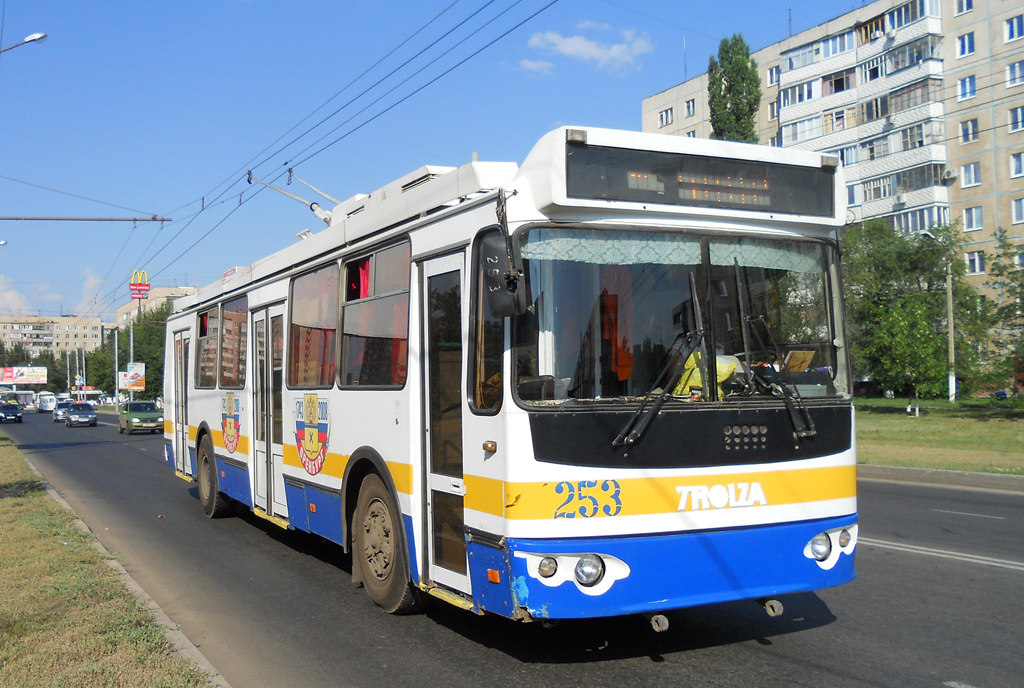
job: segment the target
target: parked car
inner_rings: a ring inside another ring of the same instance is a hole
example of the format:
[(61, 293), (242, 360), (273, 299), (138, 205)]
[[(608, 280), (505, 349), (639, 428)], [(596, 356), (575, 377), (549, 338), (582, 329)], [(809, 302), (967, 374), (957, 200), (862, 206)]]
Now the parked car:
[(4, 403), (0, 405), (0, 422), (15, 422), (19, 423), (23, 422), (22, 413), (17, 404), (13, 403)]
[(161, 432), (163, 428), (163, 414), (154, 402), (147, 401), (145, 402), (131, 402), (121, 407), (118, 419), (118, 429), (120, 434), (126, 432), (130, 435), (137, 430), (148, 430), (153, 433)]
[(97, 418), (95, 410), (91, 404), (85, 403), (75, 403), (70, 405), (67, 411), (65, 421), (66, 427), (72, 427), (76, 425), (82, 425), (97, 426)]
[(67, 412), (72, 403), (70, 400), (59, 400), (54, 408), (52, 418), (53, 422), (60, 422), (66, 420)]

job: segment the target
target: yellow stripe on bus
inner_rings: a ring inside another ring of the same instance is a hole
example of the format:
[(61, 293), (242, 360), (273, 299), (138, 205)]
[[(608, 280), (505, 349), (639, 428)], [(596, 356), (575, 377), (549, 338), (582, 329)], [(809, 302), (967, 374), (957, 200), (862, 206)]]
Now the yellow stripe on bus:
[[(249, 438), (241, 434), (238, 438), (238, 444), (232, 454), (238, 454), (248, 456), (250, 451), (249, 446)], [(214, 446), (218, 448), (226, 450), (223, 437), (223, 431), (211, 428), (211, 435)]]
[(693, 510), (701, 507), (730, 508), (767, 505), (788, 505), (854, 497), (856, 493), (856, 466), (835, 467), (659, 478), (645, 478), (584, 482), (579, 481), (511, 483), (475, 476), (465, 476), (466, 508), (506, 518), (520, 520), (550, 519), (556, 516), (581, 509), (593, 517), (610, 516), (649, 515)]

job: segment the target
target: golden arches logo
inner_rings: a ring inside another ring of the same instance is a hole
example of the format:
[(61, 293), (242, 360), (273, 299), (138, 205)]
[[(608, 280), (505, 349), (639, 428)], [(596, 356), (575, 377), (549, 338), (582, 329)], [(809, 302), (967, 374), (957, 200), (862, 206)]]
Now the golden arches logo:
[(134, 270), (132, 274), (131, 280), (131, 284), (144, 284), (148, 285), (149, 281), (148, 272), (145, 270)]

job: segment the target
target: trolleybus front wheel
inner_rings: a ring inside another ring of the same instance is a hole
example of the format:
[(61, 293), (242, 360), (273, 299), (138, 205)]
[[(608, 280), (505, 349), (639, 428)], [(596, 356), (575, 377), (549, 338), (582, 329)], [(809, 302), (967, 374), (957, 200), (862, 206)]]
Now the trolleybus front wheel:
[(354, 566), (358, 566), (364, 586), (371, 600), (379, 607), (388, 613), (401, 614), (417, 611), (421, 606), (420, 597), (410, 584), (405, 543), (396, 519), (401, 517), (388, 491), (379, 477), (371, 473), (362, 482), (353, 521), (355, 544), (353, 556)]
[(199, 467), (198, 478), (199, 496), (204, 511), (208, 517), (213, 518), (225, 516), (229, 509), (229, 505), (226, 497), (219, 492), (219, 482), (216, 469), (216, 461), (210, 436), (205, 434), (199, 445), (198, 454), (198, 463)]

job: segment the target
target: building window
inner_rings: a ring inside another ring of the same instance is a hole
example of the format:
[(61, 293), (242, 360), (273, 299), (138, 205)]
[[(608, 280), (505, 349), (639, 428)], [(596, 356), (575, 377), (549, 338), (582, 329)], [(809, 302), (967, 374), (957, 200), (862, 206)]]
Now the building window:
[(885, 68), (886, 62), (884, 54), (874, 58), (859, 66), (860, 76), (861, 83), (866, 83), (882, 77), (886, 74)]
[(850, 89), (855, 86), (855, 69), (849, 69), (841, 72), (835, 73), (822, 78), (822, 95), (826, 96), (842, 92)]
[(963, 14), (969, 12), (973, 10), (973, 0), (956, 0), (955, 5), (955, 14), (958, 15)]
[(979, 132), (978, 127), (978, 118), (960, 122), (961, 143), (967, 143), (977, 141)]
[(1015, 132), (1024, 130), (1024, 106), (1010, 107), (1009, 114), (1009, 128), (1010, 132)]
[(807, 82), (802, 84), (785, 89), (781, 92), (782, 106), (787, 107), (799, 103), (814, 99), (814, 90), (813, 86), (814, 82)]
[(1009, 18), (1005, 22), (1005, 42), (1009, 42), (1024, 37), (1024, 14)]
[(961, 187), (966, 188), (980, 185), (981, 181), (980, 168), (980, 162), (972, 162), (961, 167)]
[(979, 274), (984, 273), (984, 255), (982, 251), (967, 252), (965, 261), (967, 266), (967, 270), (968, 274)]
[(784, 62), (782, 66), (788, 71), (794, 70), (807, 65), (812, 64), (815, 60), (815, 55), (819, 50), (816, 44), (811, 44), (804, 46), (783, 55)]
[(851, 145), (846, 147), (829, 151), (828, 153), (837, 157), (838, 157), (844, 167), (856, 164), (857, 160), (857, 145)]
[(852, 206), (857, 205), (856, 194), (856, 185), (847, 185), (848, 205)]
[(1013, 199), (1011, 203), (1011, 220), (1013, 224), (1019, 224), (1024, 223), (1024, 198), (1020, 198), (1016, 199)]
[(958, 102), (976, 97), (976, 79), (974, 75), (970, 75), (959, 80), (958, 85), (958, 92), (957, 96)]
[(889, 140), (888, 136), (883, 136), (863, 142), (860, 145), (866, 159), (869, 161), (889, 155), (890, 151), (889, 146)]
[(821, 54), (824, 59), (851, 50), (855, 47), (854, 32), (852, 30), (845, 33), (825, 39), (821, 43)]
[(1015, 178), (1024, 176), (1024, 152), (1012, 153), (1010, 159), (1010, 174), (1011, 178)]
[(1010, 88), (1024, 84), (1024, 60), (1022, 60), (1017, 62), (1009, 64), (1007, 68), (1006, 88)]
[(885, 19), (884, 15), (880, 15), (861, 25), (858, 29), (859, 37), (861, 44), (866, 44), (876, 39), (880, 38), (884, 35), (885, 25)]
[(686, 116), (691, 117), (695, 115), (695, 99), (691, 99), (686, 101), (685, 105), (686, 111)]
[(935, 96), (935, 100), (941, 100), (941, 81), (937, 79), (924, 79), (894, 91), (889, 95), (889, 113), (895, 113), (907, 110), (932, 101), (931, 95)]
[(670, 107), (659, 112), (659, 127), (664, 127), (670, 125), (674, 122), (674, 108)]
[(770, 121), (778, 119), (779, 111), (779, 104), (777, 100), (769, 103), (769, 119)]
[(767, 80), (769, 86), (778, 84), (780, 79), (780, 74), (781, 70), (780, 66), (777, 65), (772, 67), (767, 70)]
[(888, 115), (888, 95), (886, 94), (860, 104), (861, 112), (861, 123), (867, 123), (879, 119)]
[(880, 178), (866, 181), (863, 185), (865, 202), (881, 199), (892, 195), (892, 176), (887, 176)]
[(924, 128), (923, 124), (918, 124), (903, 130), (901, 133), (902, 150), (905, 151), (924, 146)]
[(788, 145), (793, 143), (818, 137), (822, 135), (822, 117), (813, 117), (786, 125), (782, 126), (782, 140), (784, 145)]
[(685, 136), (689, 138), (696, 138), (696, 132), (695, 130), (691, 130), (686, 132)]
[(975, 52), (974, 35), (973, 31), (957, 37), (957, 57), (960, 58), (968, 56)]
[(983, 215), (983, 211), (981, 206), (966, 207), (963, 212), (963, 226), (965, 232), (975, 231), (982, 229)]
[(856, 125), (856, 107), (850, 107), (823, 114), (823, 132), (824, 134), (840, 131)]

